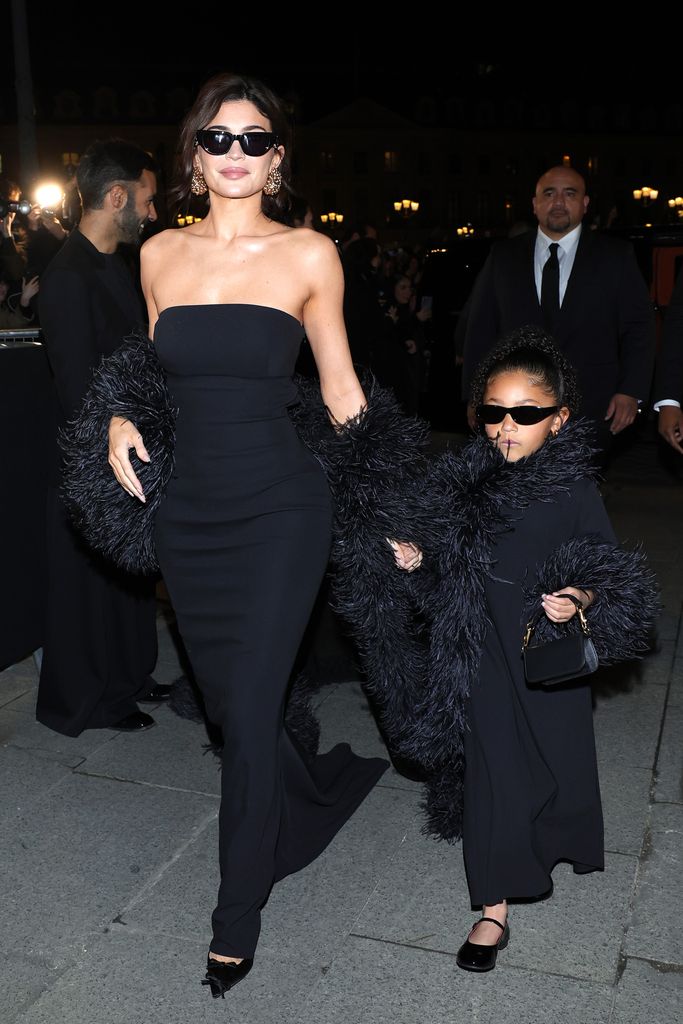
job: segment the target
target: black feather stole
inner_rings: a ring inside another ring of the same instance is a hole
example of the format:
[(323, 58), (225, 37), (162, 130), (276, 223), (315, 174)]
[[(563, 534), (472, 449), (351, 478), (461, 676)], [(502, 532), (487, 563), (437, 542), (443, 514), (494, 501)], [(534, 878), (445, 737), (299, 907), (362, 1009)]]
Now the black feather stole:
[[(136, 331), (124, 339), (122, 344), (111, 356), (104, 358), (94, 374), (84, 402), (77, 416), (61, 431), (60, 444), (63, 454), (62, 497), (73, 522), (89, 546), (125, 570), (133, 573), (150, 574), (158, 570), (153, 537), (155, 515), (174, 467), (175, 422), (176, 412), (171, 403), (164, 372), (158, 360), (153, 344), (143, 331)], [(140, 431), (151, 460), (146, 464), (132, 452), (131, 462), (144, 490), (146, 503), (128, 495), (117, 481), (108, 460), (108, 428), (112, 415), (130, 419)]]

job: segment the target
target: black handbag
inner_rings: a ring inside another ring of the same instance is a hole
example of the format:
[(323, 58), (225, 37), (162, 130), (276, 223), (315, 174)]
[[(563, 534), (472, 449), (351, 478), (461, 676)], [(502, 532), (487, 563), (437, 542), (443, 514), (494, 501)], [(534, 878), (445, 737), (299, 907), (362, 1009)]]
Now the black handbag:
[[(522, 643), (522, 652), (526, 681), (532, 685), (553, 686), (591, 674), (598, 668), (598, 658), (581, 602), (572, 595), (560, 595), (573, 601), (577, 608), (577, 614), (574, 618), (578, 620), (579, 630), (561, 638), (534, 645), (531, 643), (537, 624), (544, 613), (542, 608), (528, 621)], [(571, 628), (572, 619), (567, 625)]]

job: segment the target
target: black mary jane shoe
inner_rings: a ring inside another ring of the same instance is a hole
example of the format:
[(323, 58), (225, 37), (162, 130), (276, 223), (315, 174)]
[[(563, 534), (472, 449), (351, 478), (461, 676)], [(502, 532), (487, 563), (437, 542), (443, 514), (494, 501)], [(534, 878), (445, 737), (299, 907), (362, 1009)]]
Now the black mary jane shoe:
[(224, 998), (226, 993), (248, 974), (253, 965), (253, 959), (247, 957), (238, 963), (232, 962), (224, 962), (208, 957), (206, 975), (201, 985), (210, 985), (213, 998)]
[[(477, 972), (484, 972), (492, 970), (495, 966), (498, 952), (508, 945), (510, 934), (509, 923), (503, 925), (495, 919), (488, 917), (482, 917), (475, 925), (469, 933), (468, 938), (458, 951), (456, 958), (457, 965), (462, 969)], [(494, 923), (500, 927), (502, 934), (495, 945), (481, 945), (470, 942), (469, 938), (478, 924), (484, 921)]]

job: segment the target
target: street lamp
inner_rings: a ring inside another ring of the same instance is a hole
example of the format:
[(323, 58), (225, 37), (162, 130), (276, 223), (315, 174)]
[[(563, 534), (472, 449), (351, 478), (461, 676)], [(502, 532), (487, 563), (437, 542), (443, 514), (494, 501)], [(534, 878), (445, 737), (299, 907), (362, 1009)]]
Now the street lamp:
[(633, 190), (633, 199), (640, 203), (645, 207), (646, 207), (657, 199), (659, 193), (657, 189), (654, 189), (648, 186), (645, 186), (641, 188)]
[(683, 197), (677, 196), (677, 197), (668, 199), (667, 204), (671, 212), (673, 218), (678, 219), (683, 219)]
[(471, 237), (474, 233), (474, 229), (470, 223), (457, 228), (457, 235), (460, 237)]
[(328, 224), (335, 225), (333, 224), (341, 225), (344, 220), (344, 214), (339, 212), (331, 211), (320, 215), (321, 222), (326, 225)]
[(419, 202), (411, 199), (402, 199), (393, 203), (394, 211), (405, 218), (409, 218), (419, 211)]

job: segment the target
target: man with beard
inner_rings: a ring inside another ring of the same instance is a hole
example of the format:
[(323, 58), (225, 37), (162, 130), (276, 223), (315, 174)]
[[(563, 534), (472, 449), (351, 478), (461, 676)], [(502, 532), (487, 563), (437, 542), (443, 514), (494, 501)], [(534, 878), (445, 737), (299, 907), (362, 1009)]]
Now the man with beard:
[(537, 324), (549, 331), (577, 370), (583, 399), (580, 413), (596, 421), (600, 447), (607, 451), (611, 438), (635, 421), (639, 403), (648, 399), (655, 352), (655, 324), (647, 289), (629, 242), (588, 230), (581, 225), (589, 204), (584, 177), (568, 166), (553, 167), (538, 179), (533, 205), (539, 229), (495, 244), (476, 282), (471, 296), (464, 351), (464, 382), (468, 386), (476, 367), (499, 337), (527, 324)]
[[(36, 716), (41, 723), (62, 734), (76, 737), (86, 728), (107, 727), (134, 732), (154, 726), (154, 718), (138, 709), (137, 700), (167, 700), (169, 687), (158, 687), (150, 675), (157, 658), (154, 583), (122, 573), (89, 552), (69, 522), (59, 496), (59, 455), (56, 447), (48, 498), (48, 581), (43, 653)], [(156, 180), (154, 161), (145, 151), (130, 143), (116, 139), (94, 143), (82, 157), (76, 176), (83, 209), (81, 220), (41, 278), (40, 315), (48, 357), (54, 375), (61, 426), (78, 412), (92, 376), (102, 357), (111, 354), (133, 327), (144, 322), (144, 312), (135, 284), (117, 250), (120, 244), (137, 244), (145, 221), (156, 221), (155, 200)]]

